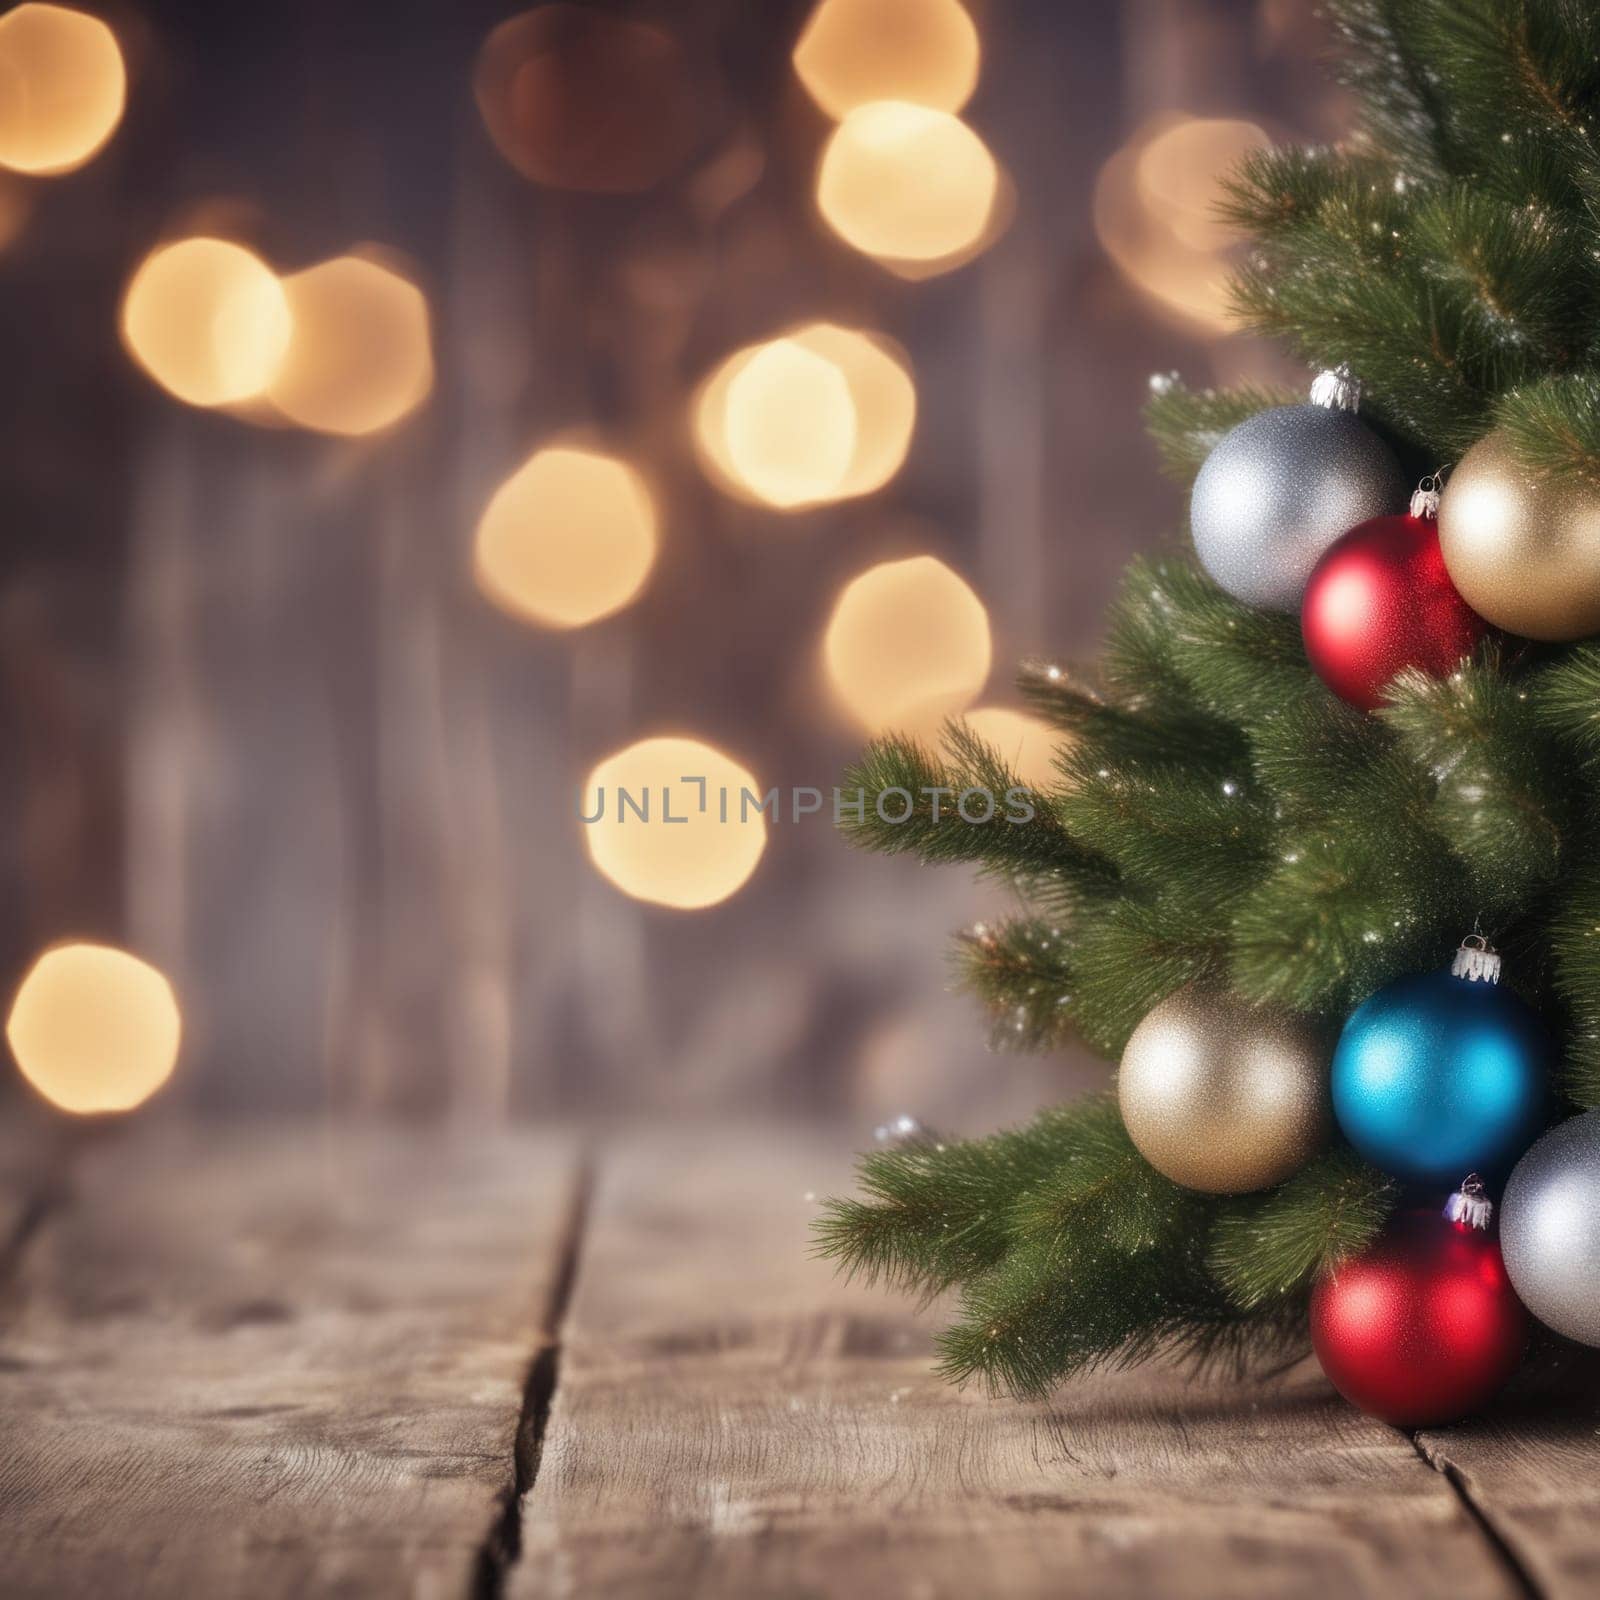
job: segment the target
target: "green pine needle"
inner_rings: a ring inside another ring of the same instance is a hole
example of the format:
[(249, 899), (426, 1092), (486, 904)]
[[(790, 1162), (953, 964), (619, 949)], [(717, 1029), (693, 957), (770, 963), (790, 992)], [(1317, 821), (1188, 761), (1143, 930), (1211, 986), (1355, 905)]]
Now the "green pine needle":
[[(956, 723), (933, 750), (901, 738), (878, 741), (844, 780), (865, 802), (844, 832), (861, 847), (974, 867), (1017, 891), (1019, 912), (957, 941), (956, 975), (987, 1011), (997, 1043), (1051, 1050), (1075, 1036), (1112, 1061), (1154, 1004), (1197, 980), (1300, 1011), (1331, 1035), (1360, 1000), (1400, 975), (1442, 966), (1463, 934), (1481, 926), (1505, 954), (1508, 981), (1562, 1035), (1565, 1094), (1600, 1106), (1600, 644), (1490, 645), (1442, 679), (1403, 671), (1374, 715), (1338, 702), (1309, 670), (1295, 616), (1244, 607), (1219, 590), (1185, 553), (1133, 562), (1109, 615), (1099, 667), (1032, 661), (1018, 679), (1024, 698), (1060, 732), (1054, 771), (1027, 826), (967, 822), (928, 791), (1011, 786), (1002, 756)], [(1363, 383), (1362, 411), (1418, 477), (1454, 462), (1491, 427), (1503, 427), (1533, 484), (1600, 496), (1600, 8), (1561, 0), (1327, 0), (1358, 129), (1338, 148), (1252, 155), (1229, 183), (1224, 213), (1251, 235), (1233, 290), (1244, 319), (1317, 367), (1347, 363)], [(1030, 1396), (1085, 1368), (1167, 1352), (1236, 1364), (1303, 1339), (1309, 1288), (1319, 1272), (1370, 1243), (1395, 1201), (1388, 1181), (1336, 1147), (1274, 1191), (1234, 1199), (1196, 1195), (1164, 1180), (1133, 1149), (1112, 1100), (1098, 1097), (992, 1138), (874, 1152), (862, 1161), (862, 1197), (831, 1201), (818, 1227), (818, 1247), (845, 1268), (924, 1296), (959, 1287), (958, 1316), (941, 1341), (946, 1376)], [(1146, 415), (1163, 467), (1184, 485), (1237, 422), (1300, 395), (1255, 387), (1204, 392), (1159, 380)], [(908, 791), (910, 814), (885, 821), (876, 803), (891, 790)]]

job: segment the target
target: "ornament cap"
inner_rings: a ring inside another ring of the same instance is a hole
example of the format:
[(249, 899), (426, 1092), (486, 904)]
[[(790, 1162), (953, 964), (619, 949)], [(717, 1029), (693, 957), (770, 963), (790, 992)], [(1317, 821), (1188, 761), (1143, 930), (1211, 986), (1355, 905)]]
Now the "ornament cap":
[(1418, 519), (1433, 519), (1437, 517), (1442, 494), (1442, 474), (1442, 470), (1424, 477), (1412, 495), (1409, 509), (1411, 517)]
[(1341, 363), (1337, 367), (1322, 371), (1311, 384), (1310, 402), (1330, 409), (1346, 410), (1355, 414), (1359, 409), (1361, 385), (1347, 364)]
[(1450, 969), (1453, 976), (1473, 982), (1499, 983), (1502, 969), (1502, 959), (1482, 935), (1473, 934), (1467, 936), (1458, 948)]
[(1473, 1229), (1483, 1230), (1488, 1228), (1494, 1209), (1493, 1203), (1487, 1198), (1483, 1182), (1477, 1173), (1471, 1173), (1462, 1181), (1457, 1190), (1449, 1198), (1444, 1209), (1444, 1215), (1450, 1222)]

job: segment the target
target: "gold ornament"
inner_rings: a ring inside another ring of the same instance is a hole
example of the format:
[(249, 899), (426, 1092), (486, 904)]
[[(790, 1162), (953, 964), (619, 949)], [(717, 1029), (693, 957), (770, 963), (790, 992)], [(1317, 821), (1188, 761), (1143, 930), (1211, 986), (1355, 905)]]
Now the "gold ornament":
[(1305, 1020), (1283, 1011), (1253, 1008), (1232, 995), (1192, 986), (1156, 1005), (1135, 1030), (1124, 1049), (1118, 1081), (1120, 1109), (1131, 1140), (1152, 1166), (1176, 1183), (1208, 1193), (1239, 1194), (1270, 1187), (1296, 1172), (1324, 1141), (1330, 1125), (1329, 1051)]
[(1569, 641), (1600, 631), (1600, 496), (1583, 483), (1544, 476), (1519, 463), (1504, 430), (1494, 430), (1471, 447), (1449, 478), (1438, 511), (1438, 529), (1446, 568), (1459, 593), (1480, 616), (1511, 633), (1542, 641)]

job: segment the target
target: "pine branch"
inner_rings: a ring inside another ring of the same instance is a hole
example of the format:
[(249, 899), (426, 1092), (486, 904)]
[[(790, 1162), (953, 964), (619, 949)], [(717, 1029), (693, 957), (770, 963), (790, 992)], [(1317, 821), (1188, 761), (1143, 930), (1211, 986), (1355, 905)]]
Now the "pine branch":
[(1600, 763), (1600, 641), (1575, 644), (1530, 679), (1527, 686), (1528, 702), (1536, 719), (1551, 734), (1568, 742), (1587, 764)]
[(1188, 556), (1134, 560), (1110, 614), (1106, 658), (1107, 678), (1157, 735), (1147, 743), (1158, 756), (1180, 748), (1188, 761), (1212, 760), (1220, 776), (1238, 778), (1245, 764), (1249, 746), (1240, 723), (1272, 719), (1288, 704), (1320, 690), (1305, 661), (1297, 624), (1290, 618), (1243, 605), (1220, 590)]
[(1069, 1007), (1075, 1025), (1088, 1047), (1108, 1059), (1118, 1058), (1134, 1028), (1157, 1003), (1187, 984), (1223, 978), (1228, 964), (1228, 934), (1213, 908), (1190, 903), (1121, 898), (1097, 909), (1074, 929), (1073, 976)]
[(1589, 260), (1584, 234), (1558, 215), (1520, 200), (1513, 204), (1457, 184), (1421, 201), (1412, 220), (1408, 250), (1423, 266), (1437, 295), (1449, 295), (1462, 324), (1460, 357), (1473, 367), (1479, 382), (1498, 391), (1535, 375), (1546, 366), (1569, 366), (1576, 354), (1571, 337), (1576, 294), (1585, 285)]
[(1192, 483), (1206, 457), (1225, 433), (1252, 415), (1271, 407), (1293, 403), (1302, 397), (1286, 389), (1246, 385), (1225, 391), (1190, 389), (1174, 377), (1157, 382), (1145, 409), (1145, 426), (1156, 445), (1164, 472), (1185, 487)]
[(835, 1262), (844, 1273), (913, 1293), (929, 1294), (995, 1266), (1010, 1246), (1009, 1212), (1019, 1195), (1072, 1154), (1082, 1113), (1074, 1106), (1042, 1114), (1026, 1127), (974, 1140), (952, 1141), (925, 1140), (867, 1153), (859, 1159), (859, 1180), (868, 1200), (830, 1199), (812, 1231), (817, 1254)]
[(1291, 1297), (1309, 1288), (1314, 1276), (1366, 1247), (1375, 1238), (1393, 1206), (1397, 1191), (1392, 1181), (1341, 1147), (1319, 1156), (1286, 1183), (1263, 1196), (1247, 1197), (1216, 1222), (1209, 1257), (1212, 1271), (1235, 1304), (1246, 1310)]
[(1591, 6), (1555, 0), (1428, 0), (1411, 6), (1418, 20), (1418, 40), (1438, 83), (1449, 86), (1439, 99), (1440, 120), (1448, 125), (1457, 171), (1520, 203), (1530, 196), (1559, 205), (1582, 203), (1577, 167), (1593, 157), (1593, 114), (1600, 87), (1600, 20)]
[(1130, 1143), (1111, 1100), (1088, 1101), (1072, 1124), (1072, 1148), (1050, 1174), (1024, 1193), (1013, 1209), (1014, 1245), (994, 1267), (967, 1281), (957, 1322), (941, 1336), (942, 1373), (958, 1384), (979, 1378), (993, 1391), (1020, 1397), (1040, 1396), (1068, 1376), (1105, 1364), (1128, 1365), (1165, 1351), (1200, 1362), (1241, 1366), (1252, 1357), (1274, 1353), (1303, 1338), (1303, 1304), (1279, 1299), (1246, 1309), (1231, 1300), (1206, 1266), (1208, 1223), (1222, 1203), (1176, 1186), (1149, 1168)]
[(1183, 906), (1210, 918), (1258, 878), (1271, 856), (1272, 818), (1269, 798), (1246, 778), (1216, 782), (1206, 774), (1194, 775), (1173, 764), (1163, 771), (1117, 771), (1083, 776), (1077, 788), (1062, 797), (1061, 813), (1075, 834), (1116, 865), (1124, 894), (1141, 896), (1175, 914)]
[(1372, 147), (1389, 153), (1407, 171), (1419, 178), (1438, 172), (1460, 169), (1462, 162), (1445, 113), (1444, 90), (1427, 57), (1425, 41), (1418, 37), (1415, 0), (1330, 0), (1325, 9), (1341, 47), (1336, 74), (1354, 93), (1360, 108), (1362, 129)]
[(1060, 1047), (1072, 1036), (1077, 1023), (1071, 1008), (1073, 986), (1071, 929), (1061, 923), (1038, 918), (1019, 918), (995, 924), (984, 924), (958, 937), (955, 960), (959, 986), (977, 997), (990, 1019), (992, 1043), (998, 1048), (1039, 1051)]
[(1503, 396), (1496, 409), (1496, 422), (1507, 430), (1518, 457), (1535, 471), (1578, 481), (1600, 491), (1600, 378), (1591, 372), (1549, 378)]
[(1292, 830), (1338, 817), (1364, 817), (1386, 830), (1397, 824), (1411, 830), (1429, 825), (1434, 787), (1427, 774), (1406, 757), (1383, 722), (1326, 693), (1308, 694), (1303, 702), (1255, 730), (1253, 756), (1258, 777), (1271, 793), (1279, 816)]
[(1600, 861), (1591, 861), (1575, 874), (1564, 895), (1561, 907), (1548, 932), (1555, 963), (1554, 985), (1570, 1009), (1566, 1035), (1566, 1068), (1562, 1088), (1577, 1104), (1589, 1107), (1600, 1106)]
[(1497, 921), (1515, 914), (1557, 877), (1569, 823), (1569, 808), (1561, 777), (1561, 764), (1548, 747), (1537, 717), (1520, 686), (1507, 677), (1496, 651), (1489, 650), (1480, 662), (1466, 664), (1442, 681), (1412, 669), (1400, 675), (1390, 687), (1388, 703), (1378, 715), (1397, 734), (1403, 751), (1437, 782), (1432, 808), (1440, 833), (1467, 868), (1481, 912)]
[(1110, 1099), (1085, 1102), (1068, 1125), (1058, 1164), (1013, 1207), (1015, 1242), (1003, 1261), (966, 1283), (959, 1321), (940, 1338), (944, 1375), (959, 1383), (980, 1376), (991, 1389), (1019, 1396), (1042, 1395), (1064, 1376), (1097, 1362), (1153, 1348), (1193, 1321), (1193, 1313), (1216, 1295), (1196, 1263), (1195, 1241), (1203, 1232), (1204, 1201), (1156, 1174), (1132, 1146)]
[(1330, 1020), (1342, 1020), (1359, 1000), (1402, 973), (1433, 967), (1473, 923), (1476, 901), (1459, 863), (1436, 835), (1354, 809), (1327, 821), (1285, 831), (1279, 863), (1233, 914), (1231, 981), (1249, 999), (1280, 1004)]
[(1036, 712), (1057, 727), (1076, 735), (1093, 726), (1107, 713), (1108, 705), (1104, 696), (1078, 672), (1059, 663), (1038, 658), (1027, 658), (1019, 667), (1016, 680), (1018, 688)]
[(956, 760), (942, 763), (916, 741), (893, 735), (873, 743), (840, 782), (847, 808), (841, 815), (840, 830), (852, 844), (886, 854), (913, 853), (927, 863), (967, 862), (1004, 875), (1052, 873), (1079, 885), (1087, 895), (1102, 891), (1112, 875), (1109, 865), (1069, 837), (1051, 797), (1041, 794), (1007, 795), (1011, 787), (1023, 788), (968, 730), (949, 731), (956, 744)]

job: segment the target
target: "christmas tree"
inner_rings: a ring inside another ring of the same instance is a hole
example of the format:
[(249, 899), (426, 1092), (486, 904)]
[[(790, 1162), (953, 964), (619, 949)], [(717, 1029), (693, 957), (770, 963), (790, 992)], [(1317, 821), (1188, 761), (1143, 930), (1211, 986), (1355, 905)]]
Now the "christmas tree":
[[(1227, 211), (1252, 242), (1234, 285), (1241, 318), (1326, 372), (1314, 398), (1252, 388), (1220, 393), (1153, 379), (1147, 421), (1166, 468), (1192, 488), (1190, 540), (1130, 569), (1096, 670), (1027, 663), (1020, 690), (1060, 732), (1055, 779), (1027, 825), (957, 814), (939, 792), (1012, 787), (1004, 755), (953, 723), (938, 751), (895, 736), (874, 744), (845, 782), (869, 798), (846, 832), (861, 847), (974, 866), (1014, 888), (1023, 912), (958, 939), (958, 970), (1006, 1045), (1045, 1050), (1076, 1037), (1122, 1068), (1117, 1093), (1062, 1107), (1017, 1130), (957, 1143), (916, 1136), (863, 1157), (860, 1197), (831, 1201), (818, 1227), (819, 1247), (848, 1270), (927, 1297), (959, 1287), (958, 1312), (941, 1340), (945, 1374), (1026, 1397), (1094, 1364), (1170, 1351), (1239, 1361), (1298, 1348), (1321, 1294), (1359, 1263), (1389, 1261), (1402, 1212), (1440, 1217), (1474, 1150), (1494, 1196), (1546, 1123), (1600, 1100), (1600, 621), (1600, 8), (1573, 0), (1334, 0), (1339, 68), (1358, 108), (1356, 132), (1341, 146), (1253, 155), (1228, 185)], [(1558, 1330), (1600, 1344), (1593, 1304), (1600, 1243), (1578, 1223), (1564, 1291), (1512, 1244), (1532, 1234), (1532, 1192), (1504, 1215), (1505, 1261), (1523, 1301)], [(1564, 1123), (1600, 1204), (1600, 1116)], [(1464, 1100), (1461, 1072), (1494, 1058), (1495, 1104)], [(1449, 1079), (1393, 1085), (1370, 1070), (1379, 1059)], [(1448, 1203), (1459, 1227), (1480, 1219), (1475, 1181)], [(1489, 1366), (1515, 1365), (1522, 1334), (1507, 1321)], [(1442, 1014), (1452, 1046), (1433, 1060), (1429, 1017)]]

